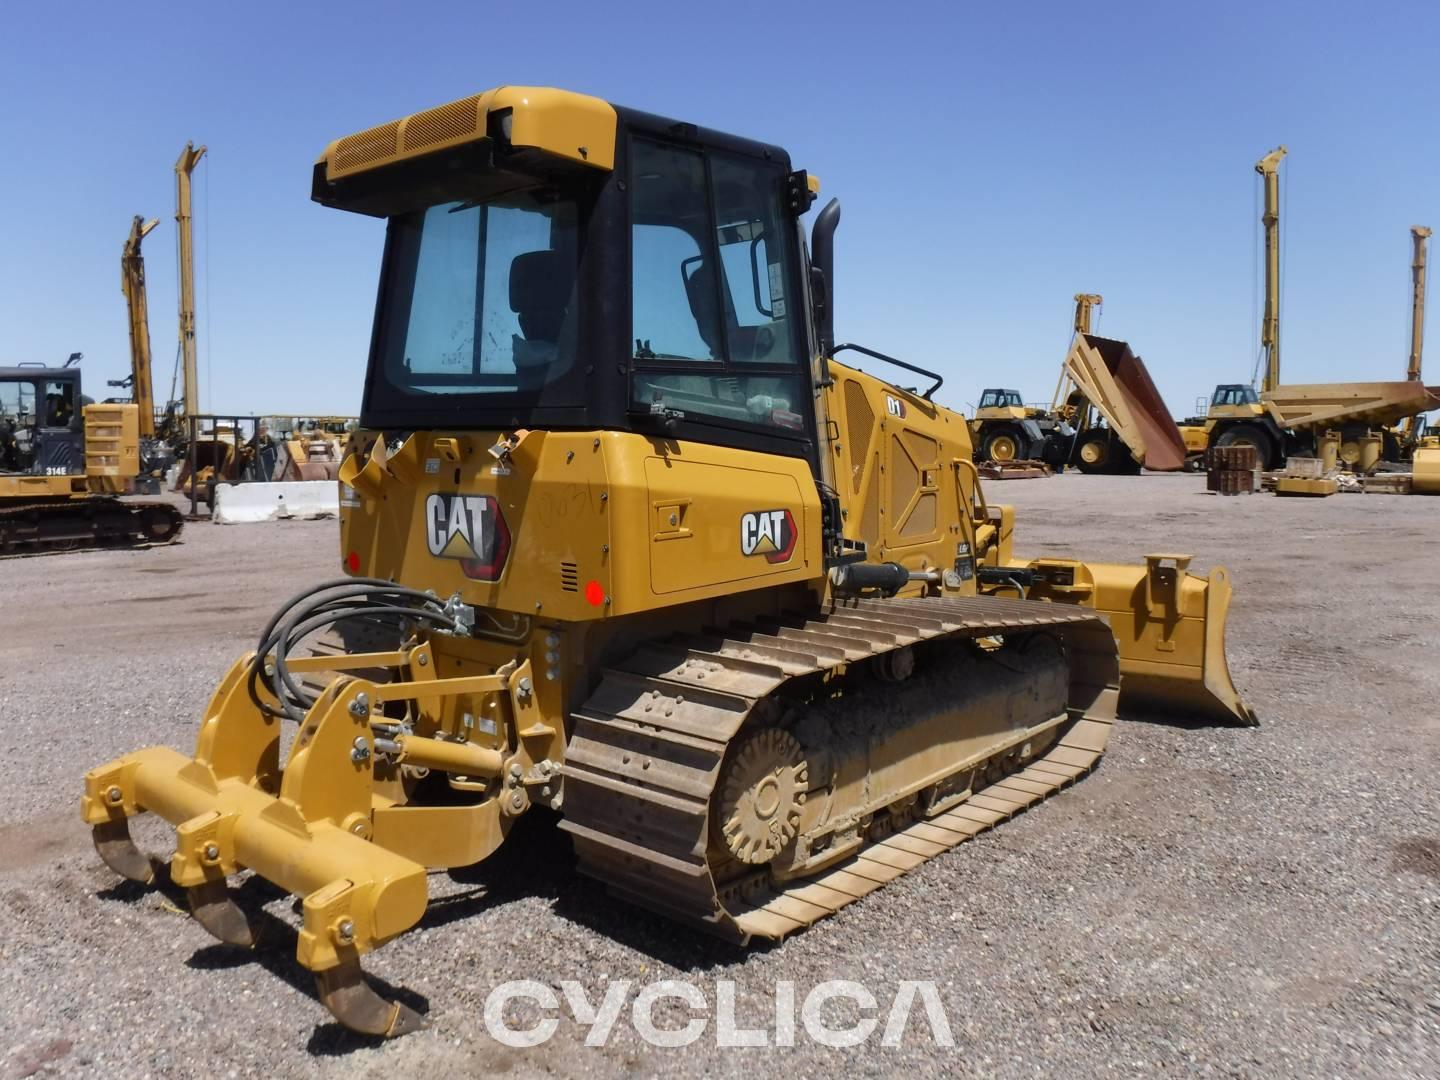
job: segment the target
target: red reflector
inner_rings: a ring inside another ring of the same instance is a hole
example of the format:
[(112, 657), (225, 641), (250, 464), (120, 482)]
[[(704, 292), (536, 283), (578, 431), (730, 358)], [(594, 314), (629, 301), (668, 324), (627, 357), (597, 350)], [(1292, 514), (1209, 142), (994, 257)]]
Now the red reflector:
[(347, 555), (346, 564), (349, 570), (352, 574), (360, 572), (360, 558), (357, 552), (352, 551)]
[(588, 603), (593, 606), (602, 606), (605, 600), (605, 593), (604, 589), (598, 581), (592, 580), (587, 583), (585, 590), (585, 597)]

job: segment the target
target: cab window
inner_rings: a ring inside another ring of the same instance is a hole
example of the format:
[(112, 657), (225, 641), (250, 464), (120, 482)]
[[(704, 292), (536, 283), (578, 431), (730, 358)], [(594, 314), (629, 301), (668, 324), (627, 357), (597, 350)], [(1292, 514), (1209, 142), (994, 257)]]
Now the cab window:
[(0, 382), (0, 417), (27, 425), (35, 423), (35, 383), (28, 381)]
[(390, 257), (392, 268), (383, 302), (384, 333), (380, 341), (381, 372), (393, 391), (402, 395), (475, 395), (477, 403), (542, 397), (563, 383), (576, 362), (578, 324), (575, 282), (579, 263), (579, 212), (576, 202), (551, 189), (537, 188), (482, 200), (443, 203), (393, 219)]
[(788, 224), (781, 202), (783, 176), (778, 168), (749, 159), (637, 139), (631, 144), (633, 409), (672, 416), (802, 432), (806, 384), (798, 319), (803, 316), (788, 293), (796, 277), (784, 231)]

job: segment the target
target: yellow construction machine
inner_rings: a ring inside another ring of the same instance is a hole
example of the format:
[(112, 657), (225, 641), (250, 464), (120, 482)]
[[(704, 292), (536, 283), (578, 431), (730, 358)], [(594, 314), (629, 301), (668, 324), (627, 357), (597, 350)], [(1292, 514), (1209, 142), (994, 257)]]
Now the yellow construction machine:
[[(58, 368), (35, 364), (0, 369), (0, 557), (52, 553), (94, 546), (150, 546), (174, 541), (183, 527), (183, 518), (170, 503), (123, 500), (118, 496), (134, 494), (147, 448), (153, 447), (153, 413), (149, 395), (148, 328), (144, 325), (143, 266), (138, 245), (151, 226), (136, 218), (122, 261), (127, 298), (132, 280), (139, 282), (139, 307), (131, 303), (132, 375), (123, 383), (132, 389), (134, 401), (96, 404), (83, 395), (79, 352)], [(138, 310), (144, 342), (136, 338)]]
[(157, 224), (136, 216), (121, 253), (122, 291), (126, 299), (130, 339), (131, 374), (109, 384), (130, 389), (131, 399), (97, 404), (83, 395), (79, 352), (58, 368), (32, 364), (0, 369), (0, 555), (41, 554), (94, 546), (162, 544), (176, 539), (184, 521), (170, 503), (123, 501), (118, 497), (137, 492), (137, 479), (156, 471), (156, 454), (162, 449), (155, 433), (142, 240)]
[[(1423, 340), (1426, 305), (1426, 275), (1428, 242), (1433, 230), (1425, 226), (1411, 226), (1412, 247), (1411, 346), (1407, 366), (1406, 380), (1418, 384), (1423, 382)], [(1403, 449), (1413, 452), (1417, 448), (1426, 430), (1425, 414), (1418, 413), (1406, 418), (1398, 434)]]
[[(1403, 446), (1408, 448), (1411, 458), (1413, 492), (1419, 494), (1440, 494), (1440, 438), (1434, 428), (1427, 429), (1424, 416), (1418, 414), (1407, 418), (1401, 434)], [(1417, 383), (1421, 381), (1426, 295), (1426, 272), (1427, 250), (1431, 229), (1422, 225), (1411, 228), (1414, 252), (1412, 262), (1412, 310), (1411, 349), (1406, 377)]]
[(148, 303), (142, 242), (159, 223), (156, 219), (146, 220), (138, 215), (133, 218), (129, 234), (122, 248), (121, 265), (121, 287), (126, 303), (129, 334), (130, 373), (124, 378), (107, 382), (109, 386), (129, 390), (128, 399), (107, 399), (107, 403), (132, 403), (136, 406), (139, 442), (139, 474), (135, 480), (136, 490), (148, 494), (157, 494), (167, 469), (175, 462), (175, 447), (180, 443), (180, 433), (175, 420), (173, 403), (165, 408), (163, 417), (158, 417), (153, 392), (151, 340), (148, 323)]
[[(1254, 165), (1264, 188), (1264, 209), (1261, 221), (1265, 243), (1265, 298), (1260, 340), (1265, 370), (1258, 395), (1251, 384), (1222, 384), (1216, 387), (1205, 415), (1185, 420), (1186, 444), (1193, 444), (1202, 429), (1206, 447), (1253, 445), (1263, 468), (1278, 468), (1287, 456), (1320, 457), (1320, 441), (1327, 432), (1336, 432), (1340, 440), (1339, 458), (1352, 467), (1360, 463), (1366, 442), (1374, 442), (1384, 460), (1399, 461), (1407, 454), (1394, 425), (1440, 407), (1440, 388), (1428, 388), (1416, 377), (1404, 381), (1283, 385), (1280, 381), (1280, 217), (1279, 164), (1288, 152), (1282, 145)], [(1423, 261), (1416, 273), (1423, 284)], [(1422, 240), (1416, 239), (1417, 253)]]
[(985, 389), (971, 423), (977, 461), (1004, 463), (1024, 459), (1038, 460), (1060, 470), (1069, 465), (1087, 473), (1138, 473), (1142, 467), (1158, 471), (1173, 471), (1185, 467), (1187, 446), (1143, 363), (1126, 342), (1092, 334), (1092, 311), (1103, 302), (1100, 294), (1075, 295), (1074, 336), (1049, 408), (1024, 405), (1018, 390)]
[(1231, 589), (1224, 569), (1192, 575), (1185, 555), (1153, 554), (1136, 566), (1016, 556), (1014, 510), (985, 503), (964, 417), (913, 391), (835, 358), (931, 374), (862, 346), (833, 344), (835, 200), (816, 215), (808, 247), (799, 223), (820, 185), (776, 147), (548, 88), (503, 87), (332, 142), (314, 167), (315, 201), (389, 222), (361, 421), (342, 468), (341, 577), (320, 582), (281, 609), (216, 687), (191, 756), (164, 745), (129, 754), (86, 774), (82, 810), (103, 861), (123, 876), (148, 883), (160, 867), (131, 842), (128, 819), (147, 810), (177, 826), (168, 872), (202, 925), (223, 941), (250, 944), (253, 925), (226, 883), (248, 869), (301, 899), (296, 958), (317, 976), (320, 999), (345, 1026), (386, 1037), (414, 1029), (423, 1018), (368, 986), (360, 959), (424, 918), (428, 872), (485, 860), (531, 808), (558, 810), (582, 869), (634, 903), (741, 943), (793, 934), (1085, 775), (1103, 754), (1119, 705), (1220, 722), (1254, 723), (1227, 671), (1223, 633)]
[(74, 367), (23, 366), (0, 369), (0, 557), (58, 552), (93, 546), (150, 546), (175, 540), (184, 520), (170, 503), (122, 500), (118, 497), (132, 492), (139, 467), (138, 408), (133, 404), (94, 404), (83, 398), (80, 370)]
[(1053, 398), (1052, 411), (1074, 432), (1068, 445), (1068, 462), (1087, 473), (1138, 473), (1142, 467), (1154, 471), (1178, 471), (1186, 465), (1186, 445), (1142, 359), (1122, 340), (1101, 337), (1091, 332), (1091, 310), (1103, 301), (1097, 294), (1076, 294), (1075, 333)]

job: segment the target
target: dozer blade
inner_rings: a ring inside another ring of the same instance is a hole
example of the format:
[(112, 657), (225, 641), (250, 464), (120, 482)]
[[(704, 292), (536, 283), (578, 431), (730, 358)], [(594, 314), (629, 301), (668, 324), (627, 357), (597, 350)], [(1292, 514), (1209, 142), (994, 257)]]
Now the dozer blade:
[(1259, 723), (1253, 710), (1243, 701), (1232, 680), (1226, 656), (1225, 631), (1232, 590), (1227, 570), (1216, 566), (1206, 578), (1188, 572), (1190, 555), (1150, 554), (1143, 565), (1081, 563), (1070, 560), (1040, 559), (1024, 565), (1035, 571), (1037, 580), (1030, 596), (1086, 606), (1106, 615), (1118, 644), (1121, 676), (1120, 709), (1249, 726)]

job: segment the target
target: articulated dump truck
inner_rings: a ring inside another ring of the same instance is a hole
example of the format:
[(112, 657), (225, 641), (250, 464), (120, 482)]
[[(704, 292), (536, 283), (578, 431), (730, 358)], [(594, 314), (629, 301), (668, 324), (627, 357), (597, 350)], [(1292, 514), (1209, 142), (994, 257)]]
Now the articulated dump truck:
[[(164, 746), (136, 751), (86, 774), (82, 808), (103, 861), (140, 883), (167, 873), (206, 930), (225, 943), (251, 945), (254, 925), (228, 885), (254, 872), (302, 901), (295, 954), (338, 1021), (357, 1031), (395, 1037), (425, 1022), (364, 980), (361, 958), (425, 919), (428, 871), (473, 865), (497, 850), (518, 818), (538, 806), (558, 811), (581, 869), (633, 903), (739, 943), (791, 935), (1083, 777), (1102, 757), (1119, 708), (1253, 724), (1227, 670), (1223, 633), (1231, 589), (1224, 569), (1189, 574), (1188, 556), (1156, 554), (1133, 566), (1016, 555), (1014, 511), (985, 503), (963, 416), (833, 358), (834, 200), (816, 216), (808, 252), (798, 224), (820, 185), (774, 147), (550, 89), (504, 87), (331, 143), (314, 169), (317, 202), (389, 221), (361, 421), (342, 466), (341, 574), (290, 600), (224, 676), (204, 712), (192, 755)], [(176, 845), (166, 867), (131, 842), (128, 819), (147, 811), (175, 825)]]

